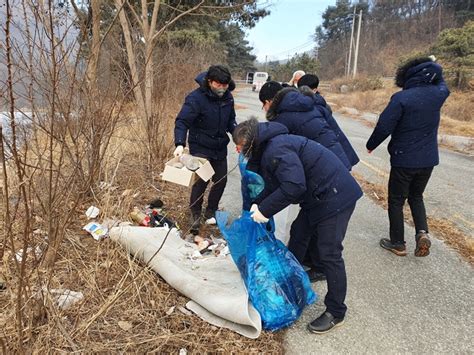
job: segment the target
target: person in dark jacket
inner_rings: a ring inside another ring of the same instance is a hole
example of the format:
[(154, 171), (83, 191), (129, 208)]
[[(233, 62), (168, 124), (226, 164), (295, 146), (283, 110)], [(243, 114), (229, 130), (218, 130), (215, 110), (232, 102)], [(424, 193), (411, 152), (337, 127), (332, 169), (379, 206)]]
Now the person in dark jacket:
[[(215, 213), (225, 188), (227, 180), (227, 146), (230, 141), (227, 132), (232, 133), (236, 125), (234, 105), (234, 101), (231, 91), (235, 87), (228, 69), (220, 65), (212, 65), (207, 72), (199, 74), (195, 80), (200, 85), (186, 97), (184, 104), (176, 119), (175, 126), (175, 156), (182, 155), (187, 140), (189, 145), (190, 155), (205, 158), (209, 161), (215, 172), (212, 178), (213, 184), (209, 192), (208, 203), (204, 215), (207, 224), (215, 224)], [(208, 183), (200, 179), (192, 187), (190, 202), (192, 225), (191, 232), (197, 234), (199, 229), (204, 195)]]
[(259, 93), (259, 99), (263, 104), (263, 108), (267, 111), (266, 116), (267, 120), (277, 122), (286, 126), (291, 134), (300, 135), (313, 140), (321, 144), (333, 152), (343, 163), (348, 169), (352, 169), (350, 163), (344, 151), (335, 134), (326, 121), (320, 111), (315, 108), (313, 99), (300, 93), (296, 88), (291, 87), (283, 88), (278, 82), (272, 81), (264, 84)]
[(334, 132), (346, 155), (352, 167), (356, 165), (360, 160), (348, 139), (339, 126), (332, 113), (332, 110), (318, 90), (319, 82), (319, 78), (313, 74), (305, 74), (298, 82), (298, 87), (303, 94), (311, 96), (317, 109), (321, 112), (326, 121)]
[(429, 238), (426, 214), (423, 198), (423, 193), (434, 168), (439, 162), (437, 135), (440, 118), (440, 109), (449, 95), (449, 91), (443, 78), (441, 66), (428, 57), (415, 59), (398, 68), (396, 76), (396, 85), (403, 89), (392, 96), (388, 105), (381, 114), (375, 128), (366, 145), (369, 154), (391, 135), (391, 139), (388, 145), (388, 149), (390, 156), (391, 168), (388, 186), (388, 211), (390, 226), (390, 239), (384, 238), (380, 240), (380, 246), (400, 256), (407, 255), (404, 237), (404, 224), (403, 207), (407, 197), (416, 229), (415, 239), (416, 243), (415, 256), (428, 256), (431, 243)]
[(336, 326), (342, 325), (347, 308), (344, 303), (347, 287), (345, 267), (342, 256), (343, 242), (348, 224), (357, 200), (363, 195), (360, 187), (344, 165), (333, 153), (320, 144), (304, 137), (288, 134), (288, 130), (284, 125), (274, 122), (259, 123), (255, 118), (238, 124), (232, 135), (238, 151), (249, 158), (247, 168), (260, 174), (264, 178), (265, 188), (251, 207), (253, 221), (265, 224), (271, 217), (291, 204), (300, 203), (301, 210), (291, 229), (288, 248), (301, 263), (308, 250), (310, 255), (322, 263), (327, 278), (328, 292), (325, 298), (326, 311), (320, 316), (308, 325), (309, 330), (316, 333), (324, 333)]

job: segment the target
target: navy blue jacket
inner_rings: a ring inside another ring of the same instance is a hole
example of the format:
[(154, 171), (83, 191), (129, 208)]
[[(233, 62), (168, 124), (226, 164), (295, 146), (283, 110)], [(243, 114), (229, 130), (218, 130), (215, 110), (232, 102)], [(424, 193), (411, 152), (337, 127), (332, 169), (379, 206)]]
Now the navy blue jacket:
[(232, 133), (236, 125), (234, 105), (234, 100), (232, 95), (228, 89), (221, 99), (209, 89), (205, 81), (206, 72), (198, 75), (195, 80), (200, 86), (189, 94), (186, 98), (182, 108), (176, 119), (174, 132), (175, 136), (175, 145), (186, 145), (186, 134), (191, 155), (203, 157), (212, 160), (221, 160), (227, 158), (227, 146), (230, 140), (227, 133), (228, 132)]
[(313, 94), (314, 103), (316, 107), (321, 113), (330, 127), (336, 135), (336, 136), (344, 151), (349, 161), (351, 166), (355, 166), (360, 160), (357, 154), (348, 139), (339, 126), (332, 114), (332, 110), (323, 97), (319, 93)]
[(304, 137), (288, 134), (288, 128), (276, 122), (258, 123), (258, 137), (255, 142), (255, 149), (248, 162), (247, 168), (260, 174), (265, 182), (265, 189), (257, 198), (259, 209), (265, 217), (270, 217), (283, 209), (290, 204), (299, 203), (302, 209), (307, 210), (313, 224), (331, 217), (355, 203), (362, 195), (361, 188), (341, 161), (330, 151), (318, 143)]
[(391, 165), (395, 167), (410, 168), (421, 168), (432, 167), (439, 164), (439, 157), (437, 139), (437, 135), (440, 119), (440, 109), (449, 95), (449, 91), (443, 79), (441, 66), (433, 62), (427, 62), (418, 65), (408, 70), (406, 76), (407, 80), (402, 90), (392, 96), (388, 105), (381, 114), (375, 128), (366, 145), (367, 149), (373, 150), (379, 145), (391, 134), (391, 139), (388, 145), (388, 150), (391, 157)]
[(316, 109), (312, 98), (301, 93), (297, 90), (293, 88), (285, 88), (278, 92), (274, 98), (267, 114), (267, 120), (280, 123), (288, 128), (289, 133), (302, 136), (315, 141), (321, 144), (333, 152), (350, 171), (352, 167), (344, 151), (335, 134), (326, 121), (320, 111)]

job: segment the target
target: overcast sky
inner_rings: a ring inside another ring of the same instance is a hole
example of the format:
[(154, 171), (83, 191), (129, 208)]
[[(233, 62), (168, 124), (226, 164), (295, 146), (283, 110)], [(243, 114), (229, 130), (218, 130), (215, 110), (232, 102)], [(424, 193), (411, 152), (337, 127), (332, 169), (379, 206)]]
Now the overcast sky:
[(248, 33), (247, 39), (254, 48), (254, 53), (259, 61), (264, 62), (267, 55), (269, 60), (286, 59), (292, 56), (296, 53), (301, 53), (310, 50), (315, 46), (312, 40), (316, 27), (322, 23), (322, 14), (329, 5), (335, 5), (336, 0), (273, 0), (271, 1), (258, 1), (263, 4), (273, 3), (269, 7), (271, 14), (259, 21), (255, 27), (247, 31)]

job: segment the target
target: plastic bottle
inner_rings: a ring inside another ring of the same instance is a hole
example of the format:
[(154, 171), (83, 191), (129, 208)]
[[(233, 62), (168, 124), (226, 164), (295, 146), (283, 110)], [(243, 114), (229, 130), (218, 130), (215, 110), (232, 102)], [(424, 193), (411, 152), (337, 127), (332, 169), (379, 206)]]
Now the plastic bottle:
[(142, 226), (150, 227), (151, 220), (149, 216), (142, 212), (136, 207), (134, 207), (133, 211), (129, 213), (130, 218), (136, 223)]
[(187, 169), (191, 171), (196, 171), (198, 168), (199, 170), (199, 160), (191, 155), (187, 154), (184, 154), (179, 157), (180, 161)]

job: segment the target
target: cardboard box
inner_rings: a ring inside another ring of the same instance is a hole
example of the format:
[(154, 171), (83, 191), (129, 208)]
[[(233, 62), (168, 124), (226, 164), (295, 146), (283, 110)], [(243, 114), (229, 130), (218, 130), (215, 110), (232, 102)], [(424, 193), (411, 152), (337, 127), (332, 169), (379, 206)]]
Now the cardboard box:
[(200, 163), (200, 167), (195, 171), (189, 171), (186, 167), (178, 168), (173, 166), (173, 164), (179, 162), (179, 158), (176, 157), (166, 162), (164, 171), (162, 175), (162, 179), (166, 181), (172, 182), (177, 184), (189, 187), (191, 186), (200, 178), (205, 181), (209, 181), (215, 172), (210, 163), (205, 159), (196, 157)]

